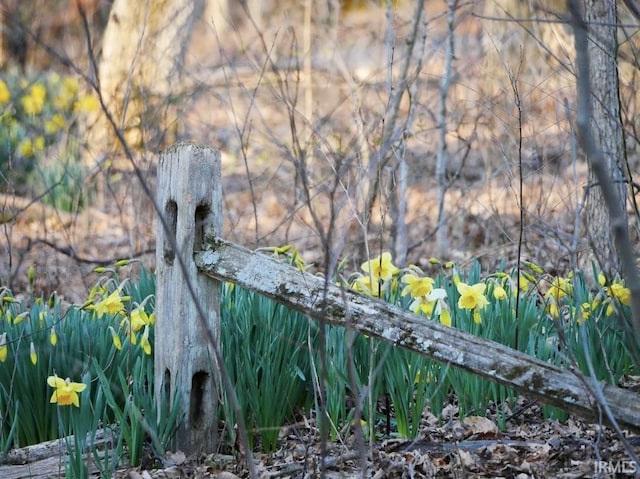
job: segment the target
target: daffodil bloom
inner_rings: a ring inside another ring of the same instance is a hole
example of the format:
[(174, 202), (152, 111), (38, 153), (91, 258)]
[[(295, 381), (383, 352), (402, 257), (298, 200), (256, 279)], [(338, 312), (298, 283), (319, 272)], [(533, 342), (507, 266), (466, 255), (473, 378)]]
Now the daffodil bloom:
[(603, 287), (605, 286), (607, 281), (605, 276), (604, 273), (600, 272), (598, 275), (598, 282), (601, 287)]
[(384, 252), (379, 256), (369, 261), (365, 262), (361, 265), (361, 269), (367, 274), (370, 275), (373, 280), (378, 280), (389, 281), (399, 270), (392, 262), (392, 255), (388, 252)]
[(629, 306), (631, 302), (631, 293), (629, 288), (627, 288), (622, 284), (618, 282), (613, 282), (608, 290), (611, 296), (619, 300), (623, 304)]
[(401, 294), (403, 297), (409, 294), (414, 298), (426, 296), (432, 291), (434, 282), (433, 278), (427, 277), (420, 277), (411, 273), (409, 273), (402, 276), (401, 282), (406, 284)]
[(144, 326), (149, 324), (149, 317), (141, 306), (131, 312), (130, 317), (130, 322), (131, 328), (135, 333), (144, 327)]
[(32, 142), (30, 138), (23, 138), (21, 142), (18, 145), (17, 149), (20, 156), (27, 158), (33, 156), (34, 150)]
[(35, 347), (33, 342), (31, 342), (30, 345), (30, 357), (31, 363), (35, 366), (37, 363), (38, 357), (36, 353)]
[(440, 323), (445, 326), (450, 327), (451, 327), (452, 323), (451, 316), (450, 312), (448, 308), (443, 308), (440, 312), (439, 319)]
[(149, 355), (151, 354), (151, 346), (149, 340), (149, 327), (150, 326), (146, 325), (144, 330), (140, 341), (140, 345), (146, 354)]
[(13, 324), (16, 325), (20, 323), (27, 317), (28, 313), (28, 311), (24, 311), (13, 318)]
[(376, 297), (380, 297), (381, 289), (380, 281), (376, 280), (372, 281), (372, 278), (368, 276), (361, 276), (354, 281), (353, 285), (353, 289), (360, 292)]
[(50, 343), (52, 346), (56, 346), (58, 341), (58, 339), (56, 331), (55, 326), (52, 326), (50, 332)]
[(64, 118), (61, 114), (57, 113), (45, 122), (44, 127), (45, 133), (48, 135), (54, 135), (64, 127), (66, 122)]
[(557, 304), (552, 298), (547, 304), (546, 308), (548, 313), (554, 318), (559, 318), (559, 309)]
[(581, 304), (577, 321), (578, 324), (582, 324), (590, 317), (592, 309), (591, 308), (591, 303), (587, 302), (585, 302)]
[(90, 95), (83, 95), (78, 98), (78, 100), (74, 103), (73, 108), (73, 112), (90, 112), (99, 110), (100, 104), (94, 96)]
[(55, 389), (50, 399), (50, 403), (56, 403), (61, 406), (66, 406), (73, 405), (79, 408), (79, 398), (78, 393), (83, 391), (86, 389), (87, 385), (83, 383), (79, 383), (71, 382), (69, 378), (64, 380), (56, 376), (49, 376), (47, 379), (47, 384)]
[(124, 309), (123, 301), (128, 300), (129, 298), (120, 296), (120, 291), (121, 290), (117, 289), (108, 296), (101, 301), (95, 304), (93, 308), (98, 316), (101, 317), (108, 314), (111, 315), (116, 314), (120, 312)]
[(3, 105), (7, 103), (11, 100), (11, 94), (9, 89), (7, 85), (4, 80), (0, 79), (0, 105)]
[(410, 304), (409, 308), (414, 314), (418, 315), (421, 313), (427, 317), (431, 317), (434, 310), (435, 305), (435, 301), (430, 301), (425, 297), (418, 297)]
[(520, 291), (525, 292), (529, 290), (529, 288), (530, 284), (535, 281), (533, 281), (525, 274), (520, 274), (519, 277), (518, 283), (519, 289)]
[(46, 96), (46, 88), (41, 84), (34, 84), (30, 89), (28, 95), (24, 96), (21, 100), (22, 106), (25, 114), (30, 115), (37, 115), (41, 113), (44, 107)]
[(436, 288), (429, 292), (429, 293), (426, 298), (429, 301), (442, 301), (446, 300), (447, 296), (447, 293), (445, 289), (441, 288)]
[(427, 295), (426, 300), (434, 303), (435, 305), (433, 312), (433, 314), (439, 318), (440, 323), (448, 327), (450, 327), (452, 323), (449, 308), (445, 301), (447, 297), (447, 292), (442, 288), (435, 288)]
[(44, 136), (40, 135), (35, 138), (33, 142), (33, 146), (34, 152), (40, 152), (44, 150), (45, 148), (45, 140)]
[(114, 346), (117, 350), (121, 350), (122, 349), (122, 345), (120, 337), (118, 335), (113, 327), (114, 326), (109, 326), (109, 329), (111, 333)]
[(0, 337), (0, 362), (5, 362), (7, 358), (8, 352), (8, 347), (6, 343), (6, 338), (7, 334), (5, 331)]
[(484, 308), (489, 303), (484, 294), (486, 287), (485, 283), (478, 283), (473, 285), (469, 285), (461, 281), (460, 280), (456, 286), (460, 296), (458, 303), (458, 307), (462, 309), (477, 310)]
[(500, 285), (499, 284), (495, 284), (493, 290), (493, 295), (495, 299), (499, 301), (503, 300), (507, 298), (507, 294), (505, 289)]
[(482, 317), (479, 309), (474, 309), (473, 312), (473, 319), (476, 324), (481, 324), (482, 322)]
[(545, 295), (545, 298), (553, 298), (556, 302), (567, 295), (571, 293), (572, 289), (571, 281), (568, 279), (559, 277), (555, 277)]

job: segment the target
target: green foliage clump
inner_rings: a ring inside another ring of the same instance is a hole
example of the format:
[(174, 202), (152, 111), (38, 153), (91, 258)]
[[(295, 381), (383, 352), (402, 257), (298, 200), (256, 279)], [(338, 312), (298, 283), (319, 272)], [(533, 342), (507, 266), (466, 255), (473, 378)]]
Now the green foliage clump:
[[(225, 365), (249, 433), (250, 447), (273, 453), (279, 445), (282, 427), (303, 417), (314, 417), (331, 439), (340, 441), (359, 426), (370, 439), (389, 434), (406, 438), (417, 438), (426, 410), (438, 417), (453, 400), (461, 417), (495, 411), (502, 426), (517, 396), (508, 388), (371, 337), (313, 321), (266, 298), (226, 283), (221, 294), (221, 347)], [(114, 441), (116, 452), (112, 458), (100, 459), (104, 470), (113, 472), (126, 451), (131, 464), (140, 463), (143, 443), (149, 441), (158, 455), (167, 447), (182, 416), (177, 403), (157, 405), (153, 386), (154, 276), (143, 270), (136, 280), (121, 280), (121, 271), (129, 262), (121, 261), (113, 269), (99, 268), (102, 278), (95, 284), (83, 305), (63, 307), (57, 297), (17, 299), (5, 288), (0, 295), (0, 451), (81, 431), (94, 434), (98, 427), (117, 423)], [(432, 260), (436, 273), (432, 278), (415, 266), (402, 269), (393, 266), (391, 255), (385, 254), (362, 265), (362, 273), (357, 273), (344, 285), (408, 310), (427, 321), (434, 321), (489, 339), (556, 365), (577, 365), (581, 370), (611, 384), (638, 370), (634, 360), (635, 337), (624, 332), (629, 316), (630, 291), (619, 278), (607, 278), (596, 270), (597, 285), (589, 285), (582, 272), (564, 277), (551, 276), (532, 264), (485, 274), (477, 262), (463, 272), (453, 264)], [(231, 444), (236, 443), (237, 412), (220, 384), (219, 416), (224, 438)], [(278, 247), (272, 251), (303, 271), (307, 268), (296, 249)], [(70, 463), (71, 475), (82, 476), (84, 464), (77, 455)], [(543, 408), (548, 417), (562, 417), (562, 410)], [(386, 411), (380, 410), (379, 403), (387, 402)]]
[(62, 77), (55, 72), (35, 77), (26, 77), (16, 72), (0, 73), (0, 172), (0, 191), (41, 198), (44, 202), (66, 211), (82, 207), (85, 200), (82, 190), (86, 173), (85, 168), (78, 160), (78, 145), (74, 138), (75, 125), (80, 114), (97, 109), (97, 102), (92, 96), (82, 93), (75, 77)]
[[(46, 299), (32, 296), (17, 299), (7, 288), (0, 291), (0, 462), (9, 449), (74, 435), (74, 450), (82, 451), (88, 432), (93, 438), (99, 428), (111, 428), (116, 452), (112, 457), (99, 455), (95, 450), (90, 452), (109, 476), (127, 455), (129, 464), (140, 464), (143, 444), (149, 440), (157, 454), (162, 454), (172, 438), (179, 420), (176, 405), (157, 405), (153, 392), (154, 377), (153, 373), (154, 277), (143, 269), (135, 282), (120, 279), (120, 271), (129, 261), (121, 261), (112, 269), (99, 268), (103, 275), (89, 293), (87, 301), (81, 305), (63, 305), (55, 294)], [(86, 461), (82, 453), (74, 454), (69, 466), (73, 477), (84, 477)], [(35, 277), (31, 269), (28, 280), (33, 284)]]

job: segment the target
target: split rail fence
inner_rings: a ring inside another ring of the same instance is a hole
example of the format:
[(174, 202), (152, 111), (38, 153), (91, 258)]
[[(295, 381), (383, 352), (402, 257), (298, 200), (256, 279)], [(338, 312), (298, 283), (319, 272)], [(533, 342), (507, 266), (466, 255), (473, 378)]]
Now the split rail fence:
[[(159, 159), (157, 201), (163, 215), (157, 229), (157, 276), (155, 352), (155, 382), (158, 394), (180, 395), (180, 403), (186, 419), (180, 424), (175, 446), (185, 452), (205, 452), (216, 436), (216, 372), (212, 342), (218, 337), (219, 323), (220, 282), (229, 282), (258, 293), (324, 323), (341, 326), (385, 340), (439, 362), (463, 369), (516, 390), (530, 397), (589, 419), (601, 418), (602, 398), (618, 422), (627, 429), (640, 430), (640, 397), (633, 392), (609, 385), (597, 384), (577, 371), (562, 369), (501, 345), (414, 315), (384, 302), (334, 285), (326, 285), (323, 278), (305, 273), (276, 259), (238, 246), (222, 239), (222, 203), (220, 157), (217, 151), (207, 147), (181, 143), (164, 152)], [(200, 303), (199, 309), (191, 296), (193, 292)]]

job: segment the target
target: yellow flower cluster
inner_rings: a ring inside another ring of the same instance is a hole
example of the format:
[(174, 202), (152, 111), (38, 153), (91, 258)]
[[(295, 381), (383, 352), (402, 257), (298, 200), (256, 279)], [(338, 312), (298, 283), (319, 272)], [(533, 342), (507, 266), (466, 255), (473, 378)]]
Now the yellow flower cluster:
[[(125, 330), (131, 344), (135, 345), (138, 344), (138, 334), (142, 329), (142, 334), (140, 337), (140, 346), (147, 355), (151, 355), (151, 344), (149, 339), (150, 329), (155, 323), (155, 313), (147, 314), (143, 305), (138, 305), (128, 315), (124, 304), (132, 299), (128, 296), (122, 296), (122, 285), (116, 289), (109, 294), (104, 286), (94, 288), (90, 293), (88, 302), (85, 308), (94, 311), (97, 318), (104, 316), (114, 316), (119, 315), (124, 317), (120, 323), (120, 328)], [(118, 350), (122, 350), (122, 342), (117, 332), (113, 326), (109, 326), (109, 330), (112, 336), (112, 340), (114, 345)], [(97, 294), (102, 295), (100, 300), (96, 302), (92, 299)]]
[(21, 98), (21, 102), (24, 113), (28, 115), (39, 115), (43, 111), (47, 94), (46, 87), (40, 83), (36, 83), (30, 87), (27, 94)]
[(397, 288), (397, 277), (401, 275), (400, 282), (405, 285), (401, 293), (401, 297), (409, 296), (413, 299), (409, 307), (414, 314), (418, 314), (439, 319), (441, 323), (447, 326), (451, 326), (451, 317), (447, 301), (447, 292), (441, 288), (434, 288), (435, 279), (423, 275), (419, 268), (412, 266), (403, 271), (393, 264), (392, 257), (389, 252), (383, 252), (378, 256), (361, 264), (361, 270), (365, 273), (358, 276), (352, 284), (354, 290), (376, 297), (381, 297), (383, 293)]
[(82, 92), (75, 77), (62, 77), (56, 73), (31, 81), (25, 78), (12, 79), (11, 75), (0, 79), (0, 140), (9, 145), (23, 158), (30, 158), (35, 156), (56, 140), (56, 135), (72, 122), (73, 114), (96, 111), (100, 106), (94, 94)]

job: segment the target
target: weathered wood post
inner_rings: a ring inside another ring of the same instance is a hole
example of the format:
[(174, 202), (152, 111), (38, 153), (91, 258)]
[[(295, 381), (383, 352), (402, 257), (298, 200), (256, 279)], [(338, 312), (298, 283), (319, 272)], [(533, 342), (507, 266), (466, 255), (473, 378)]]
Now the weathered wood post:
[[(200, 250), (204, 237), (211, 235), (219, 236), (222, 228), (221, 212), (220, 157), (219, 152), (210, 148), (186, 143), (179, 143), (162, 153), (159, 159), (157, 201), (169, 231), (165, 230), (160, 220), (157, 226), (156, 263), (157, 273), (155, 345), (155, 396), (173, 401), (177, 393), (184, 418), (179, 425), (174, 447), (188, 454), (214, 451), (217, 439), (216, 411), (218, 400), (215, 358), (207, 331), (197, 313), (195, 303), (188, 289), (187, 282), (192, 284), (207, 318), (207, 326), (219, 339), (219, 282), (199, 273), (194, 261), (194, 251)], [(185, 278), (178, 257), (183, 258), (186, 274)]]

